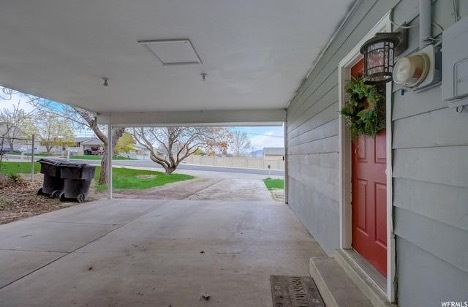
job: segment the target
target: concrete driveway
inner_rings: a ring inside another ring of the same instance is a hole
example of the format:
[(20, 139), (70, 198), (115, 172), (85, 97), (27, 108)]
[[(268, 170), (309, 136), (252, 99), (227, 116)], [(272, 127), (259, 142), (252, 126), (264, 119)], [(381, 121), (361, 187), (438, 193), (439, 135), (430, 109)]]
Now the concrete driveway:
[[(325, 254), (288, 207), (273, 201), (240, 201), (234, 202), (191, 200), (162, 201), (121, 199), (92, 202), (0, 226), (0, 306), (7, 306), (256, 306), (272, 306), (269, 279), (270, 275), (309, 275), (308, 263), (310, 257), (323, 257)], [(208, 301), (199, 298), (203, 294), (211, 295)]]
[[(137, 199), (160, 199), (181, 200), (185, 199), (196, 200), (244, 201), (269, 201), (273, 199), (271, 194), (267, 189), (263, 181), (267, 177), (263, 175), (235, 173), (225, 173), (202, 171), (186, 171), (176, 170), (178, 172), (194, 176), (195, 179), (177, 182), (166, 185), (143, 190), (126, 190), (114, 191), (114, 198)], [(98, 199), (104, 197), (108, 198), (106, 193), (101, 193), (101, 197), (93, 197)], [(273, 177), (277, 179), (282, 177)]]

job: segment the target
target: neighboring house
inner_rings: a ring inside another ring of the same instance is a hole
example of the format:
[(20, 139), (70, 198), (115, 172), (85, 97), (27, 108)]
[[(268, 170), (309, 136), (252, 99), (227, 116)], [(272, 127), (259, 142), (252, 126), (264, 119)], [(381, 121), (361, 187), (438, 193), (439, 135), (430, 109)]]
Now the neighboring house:
[[(400, 306), (438, 306), (444, 300), (462, 302), (466, 307), (468, 295), (468, 112), (449, 108), (447, 102), (442, 99), (443, 92), (440, 84), (418, 91), (409, 90), (391, 83), (386, 86), (387, 129), (375, 138), (359, 138), (355, 146), (351, 146), (348, 129), (338, 112), (344, 101), (343, 89), (362, 57), (358, 51), (363, 43), (377, 32), (388, 32), (402, 24), (409, 23), (408, 46), (401, 57), (420, 50), (420, 40), (424, 44), (430, 41), (442, 46), (442, 54), (457, 42), (441, 42), (441, 31), (447, 31), (453, 25), (455, 12), (451, 1), (418, 1), (431, 7), (424, 19), (419, 16), (417, 0), (395, 1), (359, 1), (327, 47), (288, 107), (287, 114), (287, 161), (288, 203), (307, 228), (329, 255), (361, 264), (363, 274), (380, 285), (386, 297), (393, 301), (397, 299)], [(461, 58), (457, 69), (464, 69), (463, 77), (467, 75), (468, 35), (468, 1), (458, 1), (463, 24), (456, 40), (465, 46), (454, 49), (453, 55)], [(453, 65), (442, 61), (444, 80), (449, 88), (457, 81), (459, 90), (466, 94), (466, 79), (449, 80)], [(367, 164), (373, 164), (378, 171), (374, 178), (362, 175)], [(427, 40), (418, 33), (419, 28), (427, 28), (432, 40)], [(427, 18), (428, 26), (421, 25), (420, 21)]]
[(72, 154), (83, 155), (98, 155), (103, 153), (104, 149), (104, 144), (101, 140), (96, 137), (76, 137), (75, 140), (76, 144), (74, 147), (70, 147), (70, 149)]
[[(104, 153), (104, 143), (99, 139), (95, 137), (76, 137), (75, 139), (76, 143), (76, 147), (71, 147), (71, 153), (78, 155), (96, 155)], [(134, 146), (135, 151), (130, 153), (122, 153), (121, 155), (136, 159), (149, 159), (149, 151), (144, 147), (136, 143)]]
[(80, 146), (81, 152), (86, 155), (98, 155), (103, 154), (104, 150), (104, 143), (99, 139), (95, 137), (91, 138), (89, 138), (79, 142)]
[(265, 160), (277, 160), (284, 161), (285, 149), (281, 147), (265, 147), (263, 150)]

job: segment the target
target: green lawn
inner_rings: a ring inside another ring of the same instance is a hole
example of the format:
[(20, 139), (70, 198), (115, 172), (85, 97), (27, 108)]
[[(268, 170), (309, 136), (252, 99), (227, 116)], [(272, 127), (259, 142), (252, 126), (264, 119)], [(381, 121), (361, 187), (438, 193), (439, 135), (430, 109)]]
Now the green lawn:
[[(2, 161), (1, 165), (0, 166), (0, 174), (12, 174), (27, 173), (31, 173), (31, 163), (29, 162), (12, 162)], [(40, 170), (40, 163), (36, 162), (34, 164), (35, 173), (39, 172)]]
[(284, 189), (284, 179), (277, 179), (267, 178), (263, 180), (268, 190), (283, 189)]
[[(146, 189), (179, 181), (189, 180), (194, 178), (193, 176), (182, 174), (171, 174), (169, 175), (162, 172), (146, 170), (122, 168), (113, 168), (113, 189)], [(96, 167), (95, 180), (96, 184), (99, 178), (100, 167)], [(102, 191), (107, 189), (107, 185), (102, 185), (100, 186), (96, 185), (97, 191)]]
[[(168, 175), (162, 172), (146, 170), (122, 168), (113, 168), (113, 185), (114, 189), (148, 189), (157, 186), (161, 186), (170, 183), (180, 181), (193, 179), (193, 176), (182, 174), (174, 174)], [(28, 162), (4, 162), (1, 163), (0, 174), (9, 174), (30, 173), (31, 169), (31, 164)], [(96, 167), (95, 177), (94, 177), (96, 184), (98, 180), (100, 172), (100, 167)], [(106, 190), (108, 186), (102, 185), (100, 186), (96, 185), (96, 190), (101, 191)], [(36, 174), (40, 171), (40, 163), (36, 162), (34, 165)]]

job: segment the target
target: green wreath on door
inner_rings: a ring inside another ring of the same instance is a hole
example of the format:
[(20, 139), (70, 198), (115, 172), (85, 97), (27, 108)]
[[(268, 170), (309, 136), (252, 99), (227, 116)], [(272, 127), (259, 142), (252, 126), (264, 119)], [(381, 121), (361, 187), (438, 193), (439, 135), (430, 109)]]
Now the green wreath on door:
[(345, 117), (351, 133), (352, 138), (356, 139), (359, 135), (374, 136), (386, 126), (385, 117), (385, 98), (380, 89), (375, 85), (365, 83), (365, 79), (361, 76), (356, 78), (352, 78), (345, 87), (346, 95), (346, 103), (339, 112)]

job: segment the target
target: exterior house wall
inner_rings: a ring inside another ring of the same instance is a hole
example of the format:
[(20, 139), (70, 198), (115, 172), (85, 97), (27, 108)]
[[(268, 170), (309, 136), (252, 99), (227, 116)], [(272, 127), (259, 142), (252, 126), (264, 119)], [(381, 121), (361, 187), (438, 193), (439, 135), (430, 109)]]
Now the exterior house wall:
[(339, 248), (340, 231), (339, 220), (339, 177), (338, 94), (338, 64), (370, 30), (398, 1), (369, 1), (362, 1), (335, 37), (302, 86), (288, 108), (286, 125), (288, 156), (288, 202), (301, 220), (328, 254), (332, 254), (335, 249)]
[[(419, 93), (408, 91), (402, 93), (398, 87), (394, 87), (392, 106), (393, 204), (394, 232), (396, 236), (397, 288), (399, 306), (437, 306), (442, 301), (468, 301), (468, 136), (468, 112), (459, 114), (447, 107), (447, 103), (442, 101), (440, 85)], [(302, 86), (288, 108), (287, 124), (288, 166), (288, 203), (304, 224), (329, 255), (340, 247), (339, 188), (338, 78), (337, 65), (381, 18), (393, 7), (393, 20), (397, 25), (406, 21), (418, 26), (418, 0), (392, 1), (363, 0), (358, 6), (331, 43)], [(433, 21), (444, 28), (453, 24), (452, 1), (433, 1)], [(409, 47), (405, 53), (411, 53), (419, 48), (418, 27), (409, 29)], [(461, 17), (468, 15), (468, 1), (459, 1)], [(441, 31), (437, 26), (432, 29), (436, 36)]]

